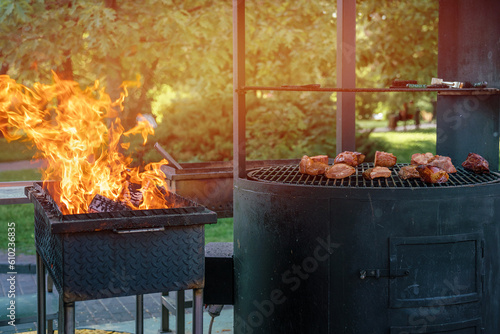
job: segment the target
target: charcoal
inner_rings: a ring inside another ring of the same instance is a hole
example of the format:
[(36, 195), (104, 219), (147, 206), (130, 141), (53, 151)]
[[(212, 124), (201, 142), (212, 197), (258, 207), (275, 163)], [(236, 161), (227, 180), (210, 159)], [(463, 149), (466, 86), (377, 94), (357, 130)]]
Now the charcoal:
[(119, 211), (130, 210), (128, 207), (101, 195), (97, 194), (92, 200), (89, 206), (89, 213), (111, 212), (115, 211)]

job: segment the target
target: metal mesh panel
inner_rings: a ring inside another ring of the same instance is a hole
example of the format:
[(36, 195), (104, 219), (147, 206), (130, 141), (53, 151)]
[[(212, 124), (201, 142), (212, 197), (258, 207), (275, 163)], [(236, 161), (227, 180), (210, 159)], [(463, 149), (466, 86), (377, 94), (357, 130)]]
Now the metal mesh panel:
[(369, 168), (373, 168), (373, 163), (364, 163), (357, 167), (356, 173), (344, 179), (329, 179), (322, 175), (314, 176), (299, 173), (299, 165), (274, 166), (261, 168), (253, 170), (248, 173), (248, 178), (252, 180), (288, 184), (325, 187), (344, 188), (411, 188), (434, 187), (448, 187), (467, 186), (479, 184), (498, 182), (500, 181), (500, 176), (498, 173), (481, 174), (476, 174), (462, 168), (457, 168), (457, 173), (449, 173), (449, 179), (446, 183), (432, 184), (425, 183), (419, 179), (413, 179), (403, 180), (398, 175), (400, 168), (409, 164), (398, 164), (390, 168), (392, 175), (388, 178), (379, 178), (372, 180), (366, 180), (362, 175), (363, 171)]

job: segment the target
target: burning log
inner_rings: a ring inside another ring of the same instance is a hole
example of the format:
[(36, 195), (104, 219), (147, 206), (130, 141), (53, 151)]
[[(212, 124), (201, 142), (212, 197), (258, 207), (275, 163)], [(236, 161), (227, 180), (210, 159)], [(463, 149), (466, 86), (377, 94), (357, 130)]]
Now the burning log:
[(124, 205), (101, 195), (97, 194), (92, 200), (89, 206), (88, 211), (90, 213), (111, 212), (116, 211), (120, 211), (129, 210), (131, 209)]
[(140, 190), (141, 186), (137, 184), (126, 181), (126, 187), (124, 187), (123, 194), (123, 199), (122, 204), (126, 205), (126, 203), (131, 203), (133, 206), (138, 207), (142, 203), (143, 199), (143, 194)]

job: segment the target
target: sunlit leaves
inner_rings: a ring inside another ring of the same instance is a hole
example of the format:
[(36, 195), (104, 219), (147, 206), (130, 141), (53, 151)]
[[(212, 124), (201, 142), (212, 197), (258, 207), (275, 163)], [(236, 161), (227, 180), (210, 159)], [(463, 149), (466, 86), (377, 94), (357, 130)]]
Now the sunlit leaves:
[[(232, 130), (231, 125), (232, 99), (232, 2), (209, 0), (168, 1), (156, 0), (130, 1), (117, 0), (117, 9), (106, 8), (104, 0), (5, 0), (0, 2), (0, 45), (3, 61), (10, 65), (9, 74), (28, 84), (33, 81), (50, 82), (51, 71), (57, 68), (70, 56), (76, 81), (86, 86), (98, 78), (105, 86), (111, 72), (116, 71), (125, 81), (141, 74), (142, 88), (130, 90), (124, 117), (133, 123), (137, 113), (151, 113), (151, 99), (163, 100), (152, 93), (166, 83), (179, 95), (163, 107), (161, 130), (163, 146), (187, 159), (190, 155), (199, 159), (227, 159), (231, 157)], [(336, 86), (336, 2), (327, 0), (250, 0), (246, 4), (246, 77), (248, 85), (320, 84), (324, 86)], [(413, 79), (425, 84), (437, 72), (437, 0), (390, 0), (358, 0), (356, 60), (357, 87), (388, 87), (394, 78)], [(276, 92), (269, 98), (249, 96), (249, 132), (263, 134), (249, 139), (252, 155), (291, 157), (304, 149), (320, 152), (334, 149), (335, 125), (335, 107), (328, 94), (285, 94)], [(408, 96), (403, 94), (377, 95), (357, 94), (357, 113), (367, 118), (375, 111), (391, 112), (397, 110)]]

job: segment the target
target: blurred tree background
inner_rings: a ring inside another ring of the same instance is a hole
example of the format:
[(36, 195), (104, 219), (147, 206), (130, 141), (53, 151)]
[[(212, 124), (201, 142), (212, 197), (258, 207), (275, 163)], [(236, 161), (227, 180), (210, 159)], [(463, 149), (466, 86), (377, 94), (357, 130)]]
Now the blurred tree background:
[[(29, 87), (35, 82), (51, 83), (53, 70), (62, 78), (75, 80), (83, 87), (99, 79), (113, 98), (118, 96), (120, 82), (141, 77), (141, 87), (130, 89), (122, 119), (127, 128), (135, 124), (137, 114), (153, 114), (158, 124), (155, 135), (146, 146), (131, 149), (140, 159), (157, 160), (152, 144), (157, 141), (179, 161), (199, 161), (230, 160), (232, 156), (232, 2), (212, 0), (151, 0), (135, 1), (113, 0), (3, 0), (0, 4), (0, 44), (1, 74), (6, 74)], [(336, 1), (310, 0), (248, 0), (246, 6), (246, 73), (248, 85), (320, 84), (324, 87), (336, 85)], [(357, 0), (357, 34), (356, 57), (357, 87), (389, 87), (394, 79), (416, 80), (427, 84), (437, 73), (437, 36), (438, 2), (434, 0)], [(248, 159), (298, 158), (304, 154), (333, 154), (335, 150), (335, 94), (256, 91), (247, 93)], [(357, 94), (356, 111), (357, 119), (370, 119), (375, 114), (389, 115), (398, 111), (404, 103), (414, 99), (419, 109), (431, 111), (434, 95), (418, 94), (364, 94)], [(358, 135), (358, 149), (364, 152), (382, 148), (383, 143), (370, 140), (369, 132)]]

